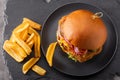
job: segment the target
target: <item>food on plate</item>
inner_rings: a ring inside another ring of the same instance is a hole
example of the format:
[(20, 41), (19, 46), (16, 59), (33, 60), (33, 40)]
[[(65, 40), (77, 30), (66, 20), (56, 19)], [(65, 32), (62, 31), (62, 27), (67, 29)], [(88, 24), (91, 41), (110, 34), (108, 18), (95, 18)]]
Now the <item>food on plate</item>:
[(46, 55), (46, 59), (50, 67), (52, 67), (53, 64), (52, 63), (54, 52), (55, 48), (57, 44), (57, 42), (53, 42), (55, 43), (51, 43), (48, 48), (47, 51)]
[[(3, 49), (14, 59), (18, 62), (22, 62), (27, 56), (31, 54), (32, 50), (32, 47), (34, 47), (34, 52), (35, 50), (34, 57), (32, 58), (24, 64), (22, 70), (25, 75), (33, 66), (33, 70), (39, 74), (43, 75), (47, 72), (42, 68), (37, 66), (34, 66), (36, 63), (40, 58), (41, 57), (40, 52), (40, 37), (39, 33), (34, 29), (40, 30), (41, 29), (41, 25), (27, 18), (24, 18), (22, 23), (15, 28), (12, 32), (12, 34), (9, 40), (5, 40), (4, 44), (3, 45)], [(44, 72), (41, 72), (39, 71), (43, 71)], [(36, 71), (37, 69), (38, 71)], [(39, 69), (41, 70), (38, 70)]]
[(22, 71), (25, 75), (29, 70), (30, 69), (31, 69), (34, 64), (35, 66), (35, 63), (40, 59), (38, 58), (32, 58), (24, 64), (22, 68)]
[(32, 70), (42, 76), (46, 74), (46, 70), (41, 67), (37, 65), (34, 65), (32, 68)]
[(101, 50), (102, 52), (103, 45), (104, 45), (107, 38), (107, 31), (106, 26), (101, 18), (103, 15), (103, 13), (102, 12), (94, 13), (88, 10), (84, 10), (80, 9), (81, 10), (76, 10), (72, 12), (67, 15), (66, 15), (61, 18), (60, 19), (58, 23), (57, 38), (58, 43), (64, 52), (67, 53), (72, 60), (80, 62), (84, 62), (89, 60), (93, 58), (96, 55), (100, 54)]

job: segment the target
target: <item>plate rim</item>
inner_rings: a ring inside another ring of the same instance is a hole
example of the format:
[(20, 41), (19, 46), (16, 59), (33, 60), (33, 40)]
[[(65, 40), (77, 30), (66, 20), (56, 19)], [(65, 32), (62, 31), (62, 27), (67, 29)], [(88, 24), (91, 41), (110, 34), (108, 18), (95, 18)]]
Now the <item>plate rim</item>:
[[(61, 71), (54, 67), (54, 66), (53, 64), (53, 68), (63, 74), (71, 76), (81, 77), (93, 75), (105, 69), (110, 63), (113, 59), (113, 58), (117, 52), (118, 46), (118, 33), (116, 27), (115, 28), (116, 25), (110, 16), (102, 9), (94, 5), (86, 3), (80, 2), (71, 2), (73, 3), (69, 3), (62, 5), (59, 7), (55, 9), (49, 14), (45, 20), (44, 20), (42, 29), (41, 30), (41, 37), (42, 39), (44, 28), (44, 27), (46, 23), (50, 16), (58, 10), (64, 7), (65, 6), (73, 4), (81, 4), (91, 6), (96, 8), (103, 12), (104, 12), (104, 13), (111, 22), (113, 26), (115, 33), (116, 36), (114, 37), (116, 37), (115, 42), (116, 42), (115, 47), (113, 54), (107, 63), (102, 67), (96, 71), (94, 72), (89, 73), (91, 74), (81, 75), (72, 75), (65, 72)], [(44, 57), (45, 55), (45, 50), (43, 48), (43, 44), (44, 40), (43, 42), (41, 38), (41, 47)], [(45, 56), (45, 58), (46, 58), (46, 57)]]

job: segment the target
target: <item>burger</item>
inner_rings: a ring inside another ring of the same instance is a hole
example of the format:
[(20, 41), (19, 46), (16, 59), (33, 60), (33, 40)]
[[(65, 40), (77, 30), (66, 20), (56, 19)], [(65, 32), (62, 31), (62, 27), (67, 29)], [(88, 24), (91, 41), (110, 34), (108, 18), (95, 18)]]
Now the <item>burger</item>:
[(101, 20), (102, 15), (101, 17), (102, 14), (96, 14), (88, 10), (84, 10), (80, 9), (81, 10), (76, 10), (60, 18), (60, 20), (58, 22), (57, 37), (57, 41), (60, 46), (64, 52), (68, 54), (68, 57), (75, 61), (82, 62), (83, 62), (87, 61), (91, 59), (96, 55), (100, 54), (101, 50), (102, 52), (103, 45), (104, 45), (107, 38), (107, 30), (105, 25), (102, 19)]

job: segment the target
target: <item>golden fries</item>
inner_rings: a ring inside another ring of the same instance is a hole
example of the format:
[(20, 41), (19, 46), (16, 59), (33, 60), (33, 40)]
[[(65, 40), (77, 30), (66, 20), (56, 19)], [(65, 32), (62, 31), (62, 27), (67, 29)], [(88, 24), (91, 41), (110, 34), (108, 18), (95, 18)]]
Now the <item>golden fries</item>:
[(14, 37), (13, 39), (13, 34), (16, 34), (20, 36), (20, 39), (21, 37), (24, 41), (27, 37), (27, 33), (29, 25), (28, 23), (23, 23), (21, 24), (15, 28), (12, 32), (12, 34), (10, 38), (10, 41), (15, 42)]
[(34, 44), (34, 40), (31, 40), (28, 44), (29, 47), (32, 48)]
[(53, 42), (55, 43), (51, 43), (48, 48), (47, 50), (46, 57), (48, 63), (51, 68), (52, 66), (52, 61), (54, 52), (57, 42)]
[(35, 53), (35, 57), (41, 57), (40, 52), (40, 38), (41, 37), (37, 36), (34, 38), (35, 44), (34, 45)]
[(32, 58), (24, 64), (22, 70), (22, 71), (25, 75), (31, 67), (32, 69), (32, 66), (40, 59), (38, 58)]
[(26, 43), (28, 43), (32, 40), (34, 39), (34, 35), (36, 34), (32, 33), (26, 41)]
[(23, 18), (23, 23), (26, 22), (28, 22), (32, 28), (34, 28), (38, 30), (42, 29), (41, 28), (41, 25), (27, 18)]
[(30, 25), (29, 24), (25, 22), (26, 23), (23, 23), (16, 27), (13, 31), (13, 32), (18, 33), (20, 33), (26, 30), (27, 30)]
[(32, 33), (34, 33), (35, 34), (34, 39), (34, 47), (35, 53), (35, 57), (40, 57), (41, 56), (40, 53), (40, 36), (35, 30), (30, 27), (29, 30), (30, 35)]
[(25, 41), (27, 40), (28, 36), (28, 30), (26, 30), (19, 35), (22, 40)]
[(15, 42), (15, 39), (13, 37), (13, 32), (10, 38), (10, 41), (13, 42)]
[(12, 32), (12, 35), (10, 36), (10, 40), (6, 40), (4, 43), (3, 48), (10, 56), (18, 62), (22, 62), (24, 59), (25, 58), (32, 52), (32, 47), (34, 47), (35, 54), (33, 55), (35, 55), (34, 58), (32, 58), (25, 63), (22, 68), (22, 71), (25, 75), (32, 67), (32, 70), (40, 75), (45, 75), (46, 72), (47, 71), (42, 68), (34, 64), (40, 59), (41, 56), (40, 51), (40, 37), (39, 33), (34, 29), (40, 30), (41, 29), (41, 25), (27, 18), (24, 18), (22, 23), (15, 28)]
[[(16, 46), (18, 44), (11, 44), (13, 43), (7, 40), (4, 42), (3, 48), (10, 56), (18, 62), (20, 62), (24, 60), (24, 57), (26, 57), (26, 55), (22, 49), (21, 51), (23, 52), (19, 52), (18, 49), (20, 49), (20, 47)], [(15, 47), (17, 48), (14, 48)], [(18, 50), (16, 50), (16, 49), (17, 49)]]
[(22, 40), (19, 38), (20, 37), (15, 34), (13, 34), (15, 40), (25, 51), (29, 56), (31, 52), (32, 51), (30, 47)]
[(32, 70), (42, 76), (45, 75), (46, 71), (46, 70), (41, 67), (37, 65), (34, 65), (32, 68)]
[(16, 43), (6, 40), (5, 42), (7, 43), (7, 46), (9, 46), (14, 50), (16, 51), (16, 54), (18, 54), (23, 58), (27, 57), (27, 55), (23, 49)]

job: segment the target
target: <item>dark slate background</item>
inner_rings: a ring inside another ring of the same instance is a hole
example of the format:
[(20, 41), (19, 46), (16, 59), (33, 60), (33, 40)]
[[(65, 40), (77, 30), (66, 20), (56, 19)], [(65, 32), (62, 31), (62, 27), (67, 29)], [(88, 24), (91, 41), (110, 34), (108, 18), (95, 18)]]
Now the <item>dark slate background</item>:
[[(56, 9), (63, 5), (70, 3), (75, 3), (77, 2), (90, 4), (98, 7), (104, 10), (112, 19), (114, 23), (118, 33), (118, 36), (120, 36), (120, 0), (52, 0), (49, 4), (47, 3), (43, 0), (8, 0), (7, 8), (6, 13), (8, 17), (8, 23), (5, 28), (4, 39), (8, 39), (14, 27), (15, 27), (22, 22), (22, 18), (25, 17), (27, 17), (41, 24), (43, 24), (45, 20), (48, 16), (51, 13)], [(38, 63), (37, 64), (41, 66), (47, 70), (47, 72), (46, 76), (39, 76), (35, 73), (31, 71), (29, 71), (27, 75), (23, 75), (22, 70), (22, 65), (29, 59), (25, 59), (25, 61), (21, 63), (18, 63), (15, 61), (7, 54), (4, 55), (7, 62), (7, 65), (11, 74), (13, 78), (13, 80), (113, 80), (113, 76), (114, 77), (116, 73), (116, 75), (120, 75), (120, 56), (119, 41), (118, 44), (118, 48), (115, 56), (111, 63), (105, 69), (98, 73), (94, 75), (85, 77), (74, 77), (63, 74), (59, 72), (53, 68), (49, 68), (49, 67), (46, 61), (45, 60), (45, 56), (44, 58), (42, 54), (42, 57)]]

